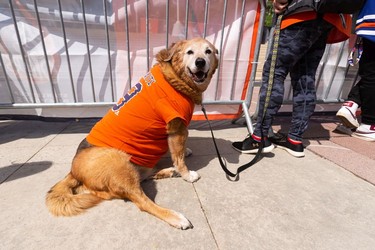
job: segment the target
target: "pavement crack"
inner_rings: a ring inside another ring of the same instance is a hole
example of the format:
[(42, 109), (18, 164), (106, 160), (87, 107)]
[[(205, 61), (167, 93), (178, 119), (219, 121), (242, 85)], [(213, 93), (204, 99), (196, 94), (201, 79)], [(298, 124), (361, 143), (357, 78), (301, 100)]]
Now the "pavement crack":
[(205, 212), (205, 210), (202, 203), (195, 186), (194, 183), (192, 183), (194, 190), (195, 193), (200, 205), (202, 211), (204, 215), (205, 219), (210, 231), (214, 241), (217, 248), (218, 249), (220, 249), (216, 238), (214, 234), (213, 230), (207, 216)]

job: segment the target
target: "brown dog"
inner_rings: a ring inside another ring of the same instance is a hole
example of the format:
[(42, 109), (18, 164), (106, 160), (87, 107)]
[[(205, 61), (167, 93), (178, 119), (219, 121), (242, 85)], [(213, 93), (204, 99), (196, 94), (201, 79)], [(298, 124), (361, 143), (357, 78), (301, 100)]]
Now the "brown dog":
[[(76, 215), (104, 200), (115, 199), (127, 199), (135, 203), (141, 211), (145, 211), (165, 221), (175, 228), (186, 229), (193, 227), (187, 218), (180, 213), (157, 205), (145, 195), (140, 184), (142, 180), (149, 178), (166, 178), (180, 176), (187, 182), (196, 182), (201, 177), (194, 171), (189, 171), (184, 161), (186, 149), (185, 145), (188, 134), (187, 127), (191, 119), (195, 104), (202, 104), (202, 93), (206, 90), (213, 75), (218, 65), (217, 50), (213, 45), (203, 38), (196, 39), (179, 41), (170, 47), (159, 52), (156, 56), (158, 63), (95, 125), (88, 136), (79, 146), (72, 163), (71, 171), (66, 177), (51, 188), (46, 197), (46, 204), (50, 212), (57, 216), (69, 216)], [(174, 167), (164, 168), (154, 168), (155, 164), (169, 149)]]

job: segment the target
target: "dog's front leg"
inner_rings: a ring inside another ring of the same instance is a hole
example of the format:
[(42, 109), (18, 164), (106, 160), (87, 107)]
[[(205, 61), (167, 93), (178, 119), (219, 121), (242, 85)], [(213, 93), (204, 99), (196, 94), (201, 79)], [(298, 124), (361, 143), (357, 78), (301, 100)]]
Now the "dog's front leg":
[(185, 163), (185, 154), (186, 148), (185, 146), (188, 135), (188, 131), (185, 125), (181, 119), (177, 118), (170, 122), (167, 126), (168, 140), (169, 148), (174, 167), (176, 168), (176, 170), (181, 176), (184, 180), (189, 182), (193, 182), (197, 181), (200, 177), (198, 173), (194, 171), (189, 171)]

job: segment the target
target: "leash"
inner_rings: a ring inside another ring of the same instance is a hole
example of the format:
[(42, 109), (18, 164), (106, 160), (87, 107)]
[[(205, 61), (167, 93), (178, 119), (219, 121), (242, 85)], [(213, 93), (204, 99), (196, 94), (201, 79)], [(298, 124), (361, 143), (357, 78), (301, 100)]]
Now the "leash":
[[(213, 141), (214, 145), (218, 158), (220, 164), (223, 170), (226, 174), (229, 180), (228, 176), (236, 179), (234, 180), (238, 180), (240, 173), (255, 164), (259, 160), (262, 151), (264, 147), (265, 142), (264, 140), (263, 129), (261, 129), (261, 142), (257, 152), (253, 159), (249, 162), (237, 168), (236, 173), (231, 172), (227, 167), (219, 151), (210, 121), (209, 120), (203, 103), (201, 109), (208, 123)], [(272, 55), (270, 69), (270, 74), (268, 82), (266, 96), (262, 118), (261, 124), (263, 125), (267, 108), (269, 104), (274, 78), (276, 63), (279, 42), (280, 28), (282, 18), (282, 14), (277, 17), (275, 28), (274, 39), (272, 49)]]

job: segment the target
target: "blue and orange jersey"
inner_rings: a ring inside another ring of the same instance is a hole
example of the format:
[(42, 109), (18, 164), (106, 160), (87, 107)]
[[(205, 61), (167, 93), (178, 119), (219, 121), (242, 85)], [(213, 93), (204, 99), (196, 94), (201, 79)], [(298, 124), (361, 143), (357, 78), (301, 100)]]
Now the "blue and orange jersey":
[(160, 65), (156, 65), (143, 77), (107, 113), (92, 129), (86, 139), (91, 144), (96, 146), (117, 148), (131, 155), (131, 162), (146, 167), (152, 168), (168, 150), (168, 145), (166, 127), (169, 122), (176, 118), (181, 118), (187, 127), (190, 123), (194, 109), (194, 104), (190, 98), (182, 94), (173, 88), (165, 79), (161, 70)]
[(365, 38), (372, 41), (373, 42), (375, 42), (375, 1), (373, 0), (367, 0), (358, 15), (356, 22), (356, 26), (355, 31), (357, 35)]

